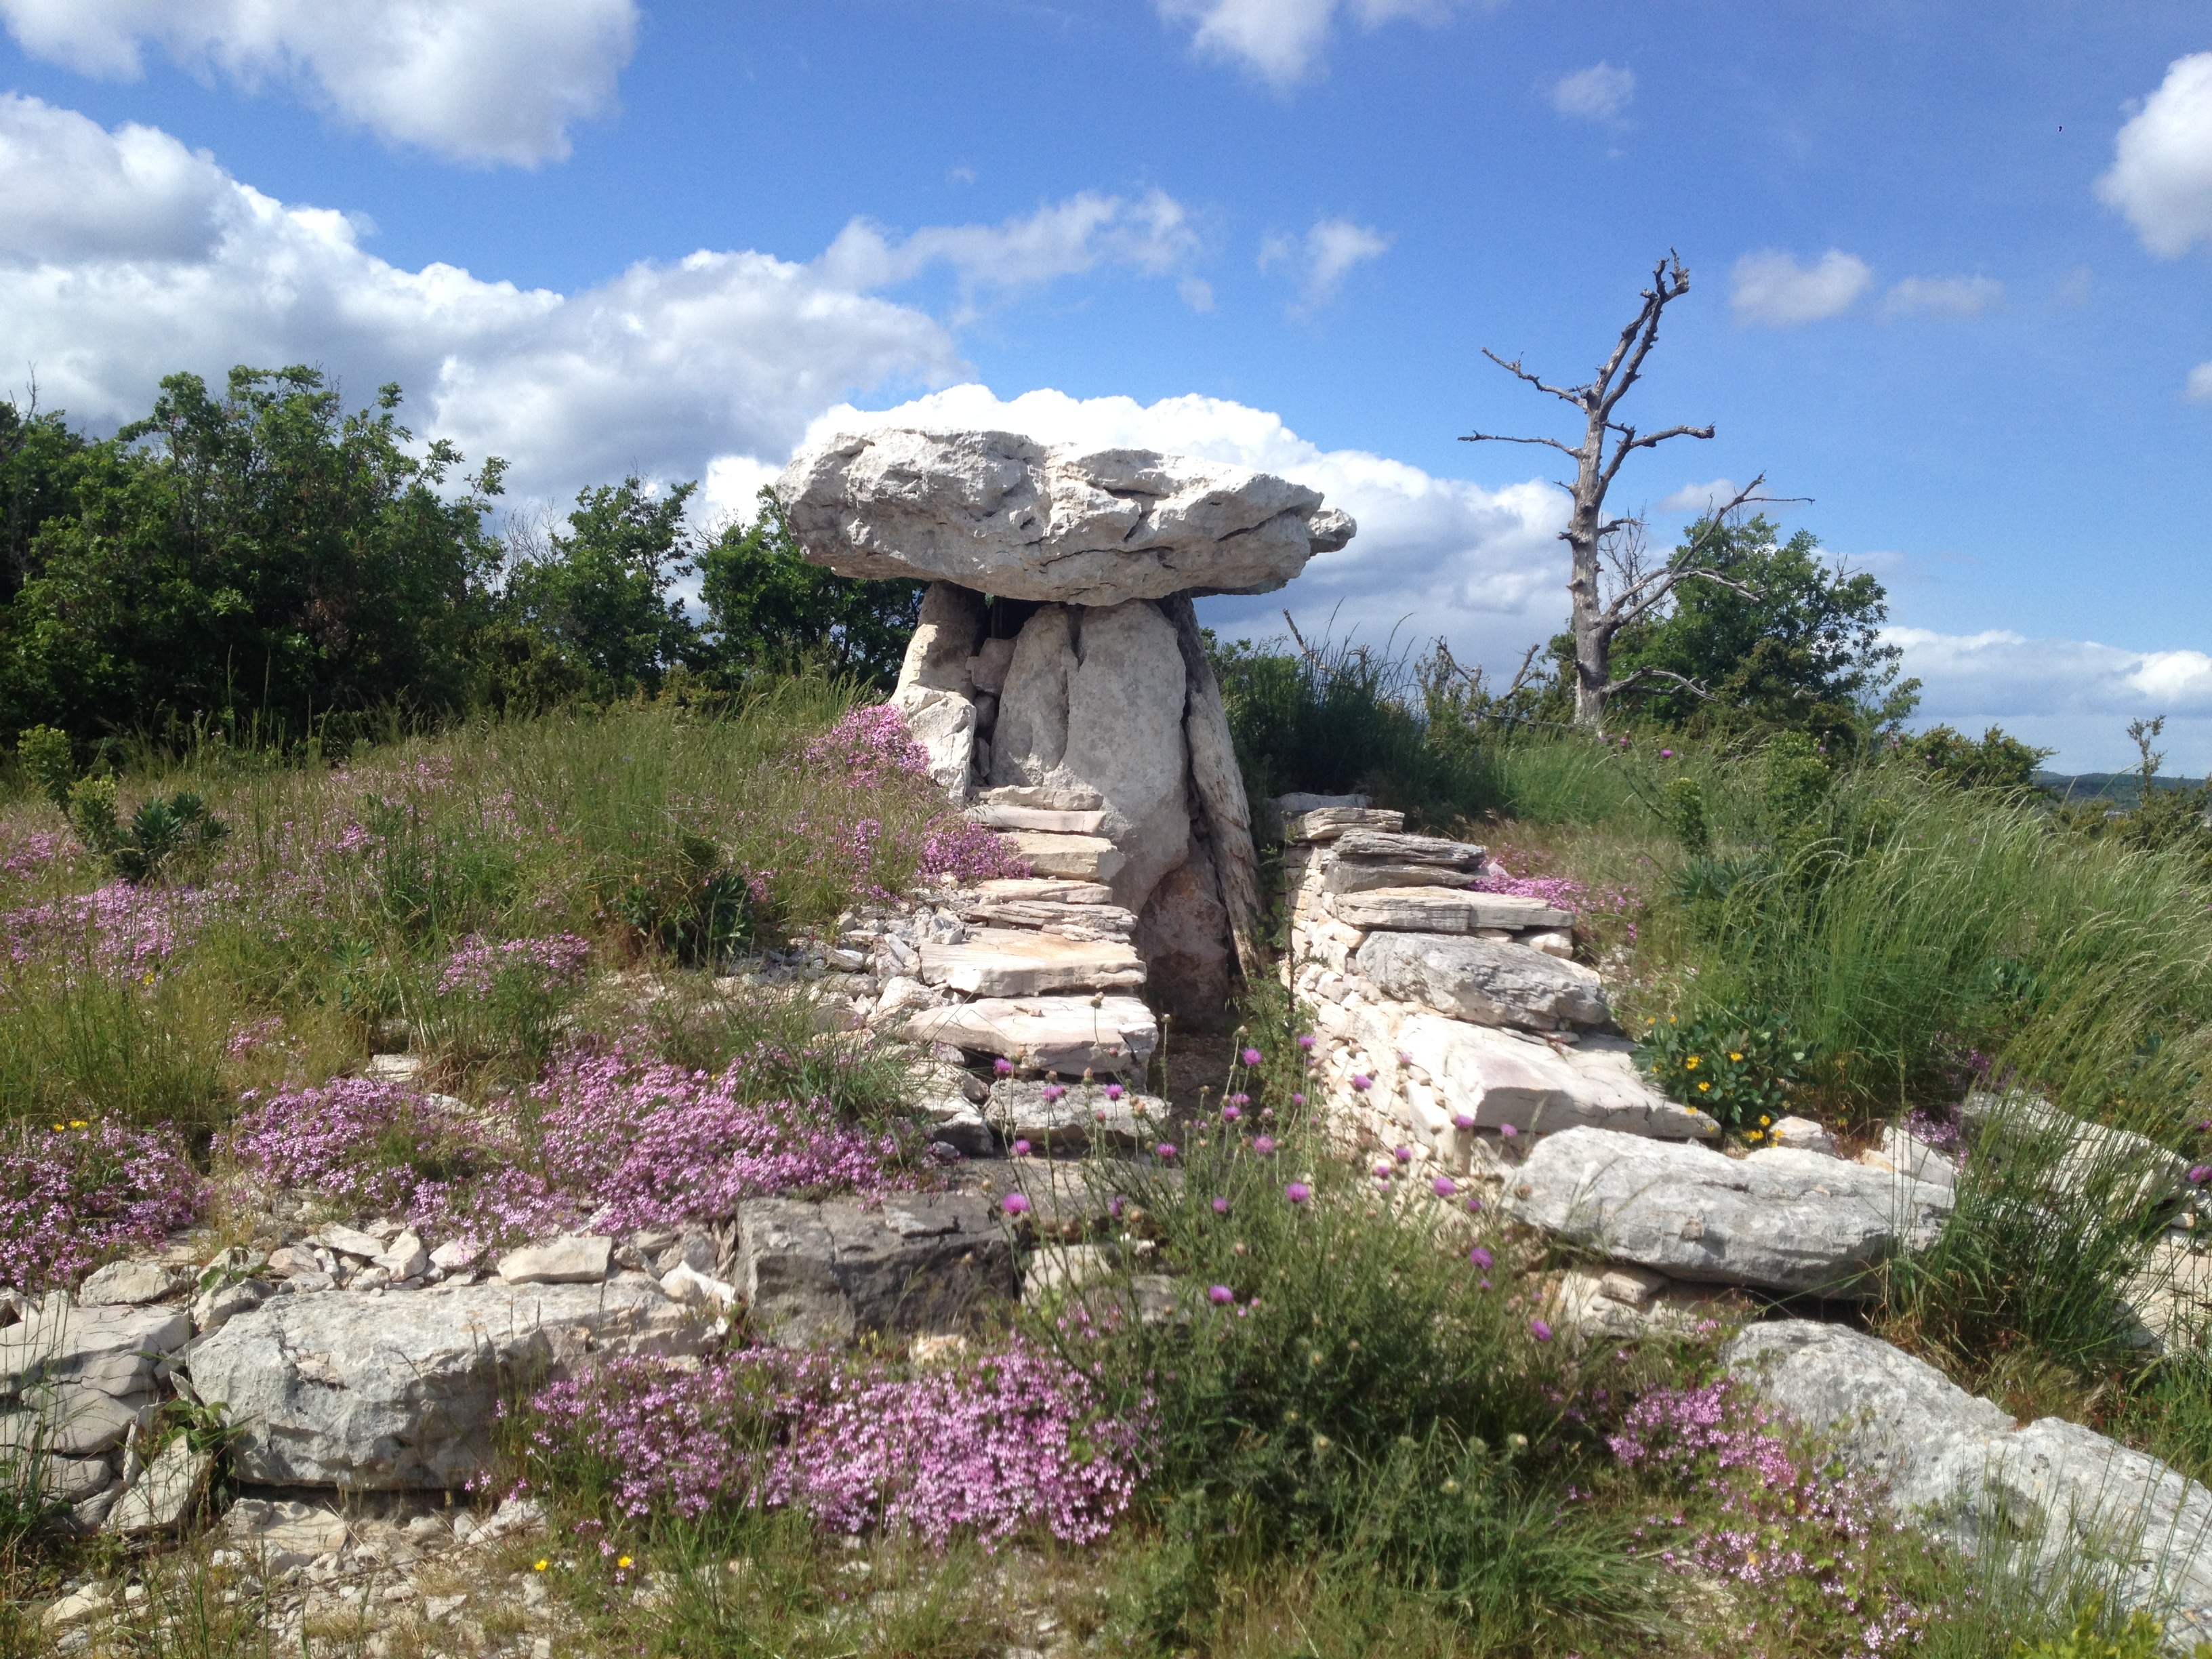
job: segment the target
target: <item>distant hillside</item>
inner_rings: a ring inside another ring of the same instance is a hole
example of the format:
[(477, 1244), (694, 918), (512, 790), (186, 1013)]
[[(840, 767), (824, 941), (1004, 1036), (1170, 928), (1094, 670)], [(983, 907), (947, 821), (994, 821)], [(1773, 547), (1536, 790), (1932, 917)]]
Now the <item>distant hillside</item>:
[[(2064, 775), (2039, 769), (2033, 775), (2034, 783), (2063, 800), (2077, 801), (2103, 799), (2119, 808), (2131, 809), (2139, 802), (2141, 791), (2138, 775), (2133, 772)], [(2163, 790), (2196, 789), (2204, 780), (2160, 775), (2154, 780), (2154, 787)]]

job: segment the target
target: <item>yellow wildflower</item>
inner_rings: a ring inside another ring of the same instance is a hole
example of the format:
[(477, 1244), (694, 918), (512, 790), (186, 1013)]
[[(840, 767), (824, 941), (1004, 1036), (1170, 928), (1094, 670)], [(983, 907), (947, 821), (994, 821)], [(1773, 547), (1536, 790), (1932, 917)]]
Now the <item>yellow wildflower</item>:
[(81, 1129), (87, 1127), (86, 1120), (71, 1120), (70, 1125), (72, 1129)]
[(1731, 1062), (1740, 1062), (1743, 1058), (1742, 1053), (1732, 1050), (1728, 1056)]
[(546, 1571), (550, 1565), (550, 1559), (541, 1558), (533, 1564), (533, 1571), (542, 1572)]
[(1759, 1122), (1761, 1126), (1765, 1126), (1770, 1124), (1771, 1121), (1771, 1116), (1767, 1115), (1762, 1115), (1759, 1119)]
[(633, 1559), (628, 1555), (624, 1555), (618, 1558), (617, 1564), (618, 1569), (627, 1570), (633, 1565)]
[(1700, 1056), (1692, 1054), (1685, 1060), (1686, 1069), (1693, 1070), (1697, 1068), (1701, 1062)]
[(55, 1122), (51, 1126), (53, 1132), (61, 1133), (64, 1131), (65, 1126), (60, 1122)]
[(1700, 1082), (1698, 1085), (1699, 1091), (1708, 1091), (1711, 1086), (1710, 1082)]
[(1754, 1141), (1763, 1139), (1764, 1131), (1755, 1129), (1747, 1133), (1746, 1139)]

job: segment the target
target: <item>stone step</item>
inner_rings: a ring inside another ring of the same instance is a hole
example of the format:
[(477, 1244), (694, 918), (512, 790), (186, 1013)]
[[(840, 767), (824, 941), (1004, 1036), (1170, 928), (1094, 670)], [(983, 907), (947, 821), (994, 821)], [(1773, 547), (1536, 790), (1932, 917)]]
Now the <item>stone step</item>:
[(1103, 830), (1106, 819), (1103, 811), (1068, 811), (988, 803), (969, 806), (964, 816), (983, 826), (1002, 831), (1039, 831), (1096, 836)]
[(1142, 1072), (1158, 1045), (1159, 1030), (1152, 1011), (1136, 997), (1107, 995), (1095, 1006), (1091, 998), (1078, 996), (982, 1000), (923, 1012), (907, 1020), (901, 1032), (907, 1041), (926, 1044), (943, 1043), (1005, 1057), (1016, 1064), (1074, 1078), (1086, 1070), (1118, 1074)]
[(1006, 836), (1017, 855), (1028, 862), (1034, 874), (1091, 882), (1108, 882), (1119, 873), (1126, 860), (1110, 841), (1100, 836), (1018, 830)]
[(1488, 857), (1483, 846), (1449, 839), (1359, 828), (1348, 830), (1337, 838), (1334, 847), (1337, 859), (1439, 866), (1473, 874), (1479, 872)]
[(1648, 1267), (1675, 1279), (1740, 1285), (1773, 1292), (1859, 1297), (1871, 1293), (1871, 1270), (1893, 1254), (1932, 1245), (1954, 1207), (1951, 1190), (1810, 1152), (1772, 1147), (1736, 1160), (1705, 1148), (1663, 1144), (1597, 1129), (1575, 1129), (1541, 1140), (1507, 1185), (1507, 1208), (1514, 1218), (1612, 1260)]
[(926, 984), (942, 984), (958, 991), (987, 997), (1022, 997), (1058, 991), (1135, 988), (1145, 982), (1145, 965), (1125, 944), (1075, 940), (1021, 929), (987, 927), (972, 930), (963, 944), (925, 942), (920, 945), (920, 976)]
[(1126, 943), (1133, 937), (1138, 920), (1134, 913), (1114, 905), (1067, 905), (1019, 902), (976, 906), (968, 915), (971, 921), (1046, 933), (1070, 939)]
[(1467, 935), (1480, 928), (1520, 929), (1568, 927), (1573, 923), (1571, 915), (1530, 896), (1421, 888), (1396, 888), (1334, 896), (1328, 902), (1336, 917), (1356, 928)]
[(1401, 1056), (1429, 1074), (1429, 1084), (1405, 1084), (1417, 1127), (1470, 1115), (1478, 1128), (1496, 1130), (1510, 1124), (1519, 1133), (1541, 1135), (1586, 1127), (1658, 1139), (1711, 1139), (1719, 1134), (1719, 1124), (1706, 1114), (1668, 1099), (1653, 1090), (1636, 1065), (1632, 1044), (1595, 1036), (1558, 1048), (1537, 1038), (1423, 1012), (1387, 1021), (1377, 1010), (1360, 1008), (1353, 1014), (1352, 1032), (1370, 1055), (1385, 1063)]
[(1105, 906), (1112, 903), (1112, 890), (1105, 884), (1079, 880), (1033, 876), (1030, 878), (1006, 878), (985, 880), (951, 896), (950, 902), (957, 909), (978, 902), (1030, 902)]
[(1321, 872), (1321, 890), (1335, 896), (1386, 889), (1414, 888), (1464, 888), (1480, 878), (1478, 872), (1439, 865), (1352, 862), (1338, 860)]
[(1379, 932), (1370, 934), (1353, 956), (1359, 974), (1389, 997), (1422, 1005), (1460, 1020), (1486, 1025), (1510, 1025), (1540, 1030), (1605, 1024), (1611, 1017), (1602, 984), (1595, 970), (1523, 945), (1452, 935)]
[(1349, 830), (1359, 829), (1393, 833), (1402, 830), (1404, 813), (1394, 810), (1346, 807), (1326, 807), (1293, 815), (1286, 813), (1284, 823), (1284, 839), (1291, 843), (1330, 842)]

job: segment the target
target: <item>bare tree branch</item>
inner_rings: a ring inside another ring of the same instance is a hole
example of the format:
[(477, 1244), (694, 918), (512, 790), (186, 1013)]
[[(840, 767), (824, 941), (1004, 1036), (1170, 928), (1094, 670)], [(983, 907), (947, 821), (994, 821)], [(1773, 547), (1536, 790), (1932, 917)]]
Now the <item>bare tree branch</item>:
[(1604, 689), (1605, 696), (1613, 696), (1632, 689), (1649, 679), (1662, 679), (1673, 682), (1680, 688), (1704, 700), (1711, 700), (1712, 694), (1692, 681), (1674, 672), (1650, 666), (1638, 667), (1624, 678), (1608, 683)]
[(1530, 437), (1477, 433), (1462, 435), (1458, 441), (1469, 442), (1501, 441), (1522, 444), (1547, 446), (1571, 455), (1579, 456), (1580, 451), (1556, 440), (1546, 437)]
[(1529, 385), (1579, 407), (1583, 407), (1587, 388), (1565, 389), (1552, 386), (1524, 369), (1519, 357), (1509, 362), (1487, 348), (1483, 348), (1483, 354), (1492, 362)]

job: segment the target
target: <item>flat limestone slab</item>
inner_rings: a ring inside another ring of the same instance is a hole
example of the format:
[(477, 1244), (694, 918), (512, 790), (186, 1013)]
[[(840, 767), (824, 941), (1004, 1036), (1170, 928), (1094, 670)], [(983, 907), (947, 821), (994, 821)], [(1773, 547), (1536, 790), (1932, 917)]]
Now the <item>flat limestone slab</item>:
[(1572, 925), (1572, 915), (1534, 898), (1514, 895), (1461, 891), (1424, 887), (1386, 889), (1337, 896), (1331, 900), (1337, 919), (1362, 929), (1468, 934), (1482, 928), (1522, 929), (1567, 927)]
[(1924, 1249), (1935, 1241), (1953, 1209), (1951, 1190), (1812, 1152), (1772, 1149), (1735, 1160), (1710, 1151), (1589, 1129), (1575, 1129), (1540, 1141), (1508, 1187), (1508, 1207), (1515, 1218), (1615, 1260), (1652, 1268), (1675, 1279), (1736, 1285), (1788, 1294), (1864, 1295), (1867, 1271), (1895, 1252)]
[(1606, 1024), (1610, 1015), (1601, 977), (1590, 969), (1524, 945), (1460, 936), (1379, 931), (1370, 934), (1355, 956), (1359, 972), (1392, 998), (1421, 1004), (1461, 1020), (1487, 1025), (1515, 1025), (1540, 1030)]
[(986, 997), (1020, 997), (1056, 991), (1133, 988), (1145, 983), (1145, 965), (1125, 944), (1077, 940), (1015, 928), (985, 927), (971, 931), (963, 944), (926, 942), (919, 946), (922, 981)]
[(1006, 831), (1029, 830), (1096, 836), (1104, 829), (1106, 815), (1103, 811), (1068, 811), (985, 803), (969, 806), (965, 814), (970, 820), (988, 828)]
[(1121, 1074), (1142, 1070), (1158, 1043), (1158, 1025), (1150, 1008), (1134, 997), (1108, 995), (1095, 1007), (1088, 996), (1061, 996), (984, 1000), (923, 1012), (907, 1021), (901, 1034), (910, 1042), (944, 1043), (1004, 1056), (1017, 1064), (1076, 1077), (1086, 1070)]
[(1109, 841), (1101, 836), (1017, 830), (1006, 835), (1017, 855), (1028, 862), (1034, 873), (1091, 883), (1109, 881), (1120, 872), (1126, 860)]
[(1338, 860), (1363, 860), (1390, 864), (1432, 866), (1477, 875), (1488, 858), (1484, 846), (1447, 839), (1359, 827), (1346, 830), (1334, 842)]
[(957, 896), (962, 899), (971, 897), (990, 902), (1034, 902), (1081, 905), (1110, 905), (1112, 899), (1111, 889), (1106, 884), (1067, 878), (1033, 877), (994, 878), (980, 882)]
[(1473, 1116), (1478, 1128), (1498, 1129), (1509, 1124), (1522, 1133), (1547, 1135), (1575, 1129), (1602, 1130), (1629, 1137), (1683, 1140), (1713, 1139), (1720, 1133), (1715, 1119), (1656, 1093), (1637, 1068), (1631, 1045), (1590, 1037), (1562, 1051), (1539, 1039), (1432, 1014), (1409, 1014), (1388, 1031), (1369, 1031), (1369, 1011), (1363, 1009), (1353, 1027), (1371, 1053), (1400, 1053), (1429, 1073), (1446, 1112)]
[(1403, 828), (1404, 813), (1395, 810), (1358, 807), (1322, 807), (1300, 813), (1285, 811), (1284, 838), (1290, 842), (1317, 842), (1331, 841), (1354, 829), (1396, 833)]
[(1111, 904), (1066, 904), (1035, 902), (978, 903), (966, 913), (966, 919), (974, 922), (1058, 935), (1066, 939), (1126, 943), (1132, 938), (1139, 921), (1134, 913)]

